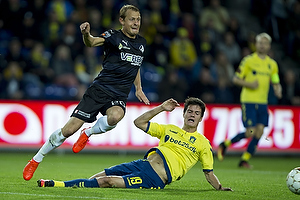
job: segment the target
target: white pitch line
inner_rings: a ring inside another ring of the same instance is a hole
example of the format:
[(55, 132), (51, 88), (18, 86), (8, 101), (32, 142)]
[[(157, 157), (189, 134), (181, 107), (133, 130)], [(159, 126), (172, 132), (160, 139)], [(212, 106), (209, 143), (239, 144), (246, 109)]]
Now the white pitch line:
[(70, 196), (54, 195), (49, 195), (37, 194), (23, 193), (7, 192), (0, 192), (0, 194), (16, 195), (31, 196), (49, 197), (67, 198), (82, 199), (113, 199), (111, 198), (106, 198), (96, 197), (92, 197), (76, 196)]

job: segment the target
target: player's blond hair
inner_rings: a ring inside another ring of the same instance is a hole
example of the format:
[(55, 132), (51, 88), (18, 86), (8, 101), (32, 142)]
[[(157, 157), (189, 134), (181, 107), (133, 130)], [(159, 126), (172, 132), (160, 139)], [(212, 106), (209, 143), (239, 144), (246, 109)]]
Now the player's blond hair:
[(124, 5), (120, 10), (119, 15), (120, 13), (120, 18), (125, 19), (127, 10), (132, 10), (140, 13), (140, 11), (136, 6), (130, 5)]
[(260, 40), (262, 38), (266, 38), (271, 44), (272, 40), (272, 39), (270, 35), (266, 33), (261, 33), (257, 35), (256, 38), (256, 42)]

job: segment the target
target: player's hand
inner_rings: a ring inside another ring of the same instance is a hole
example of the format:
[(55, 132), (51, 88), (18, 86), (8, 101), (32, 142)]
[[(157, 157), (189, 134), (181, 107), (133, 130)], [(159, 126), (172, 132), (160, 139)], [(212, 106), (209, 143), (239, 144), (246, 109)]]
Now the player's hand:
[(279, 99), (283, 98), (282, 97), (282, 88), (280, 84), (276, 84), (274, 85), (273, 86), (274, 92), (276, 97)]
[(144, 102), (146, 105), (150, 105), (150, 102), (142, 90), (137, 90), (135, 94), (137, 98), (138, 98), (140, 102)]
[(87, 22), (85, 22), (80, 25), (80, 29), (82, 34), (85, 35), (90, 33), (90, 24)]
[(180, 107), (180, 104), (175, 100), (171, 98), (172, 99), (169, 99), (162, 103), (162, 105), (161, 105), (165, 111), (170, 111), (170, 112), (174, 110), (176, 107)]
[(249, 87), (252, 89), (254, 89), (258, 88), (259, 84), (257, 80), (256, 80), (252, 82), (251, 82)]
[(275, 96), (279, 99), (283, 98), (282, 97), (282, 92), (280, 91), (275, 91)]

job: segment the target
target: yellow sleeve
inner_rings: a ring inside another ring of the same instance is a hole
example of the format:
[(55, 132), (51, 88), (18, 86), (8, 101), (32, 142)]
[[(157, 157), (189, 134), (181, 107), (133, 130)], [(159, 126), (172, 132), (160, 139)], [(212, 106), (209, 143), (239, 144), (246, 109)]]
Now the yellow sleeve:
[(203, 171), (208, 171), (213, 170), (213, 154), (211, 145), (209, 143), (208, 141), (208, 143), (201, 153), (200, 157), (200, 161), (202, 166)]
[(243, 79), (248, 72), (249, 71), (247, 57), (245, 59), (244, 57), (240, 64), (235, 74), (238, 78)]
[(150, 136), (157, 137), (159, 140), (163, 134), (164, 136), (165, 131), (163, 130), (165, 130), (164, 125), (159, 124), (154, 122), (150, 122), (149, 124), (149, 128), (147, 132), (147, 134), (152, 135)]
[(280, 83), (280, 79), (278, 73), (278, 66), (276, 62), (275, 61), (272, 63), (273, 67), (271, 78), (271, 82), (274, 84)]
[(277, 84), (280, 83), (280, 79), (278, 74), (273, 74), (271, 77), (271, 81), (273, 84)]

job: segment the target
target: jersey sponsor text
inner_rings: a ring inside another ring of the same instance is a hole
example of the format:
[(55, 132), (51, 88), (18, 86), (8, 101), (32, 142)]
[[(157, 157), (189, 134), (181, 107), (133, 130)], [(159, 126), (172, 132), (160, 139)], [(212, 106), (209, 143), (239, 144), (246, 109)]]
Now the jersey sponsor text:
[(173, 138), (168, 135), (166, 135), (165, 138), (165, 142), (169, 141), (170, 142), (175, 143), (173, 144), (177, 144), (184, 147), (188, 149), (194, 153), (196, 152), (196, 147), (191, 146), (189, 143), (179, 140)]
[(121, 52), (121, 59), (124, 61), (132, 62), (130, 63), (133, 65), (141, 66), (143, 59), (143, 57), (141, 56), (128, 53)]

